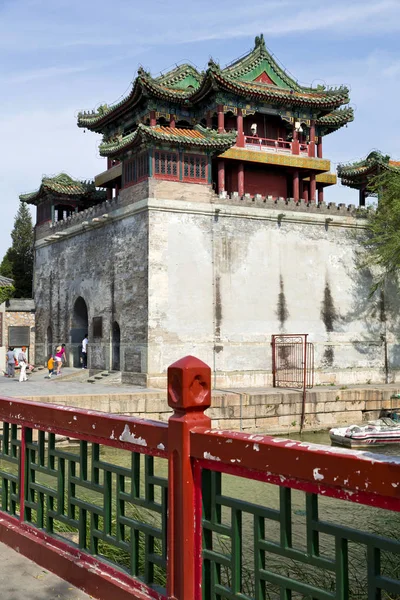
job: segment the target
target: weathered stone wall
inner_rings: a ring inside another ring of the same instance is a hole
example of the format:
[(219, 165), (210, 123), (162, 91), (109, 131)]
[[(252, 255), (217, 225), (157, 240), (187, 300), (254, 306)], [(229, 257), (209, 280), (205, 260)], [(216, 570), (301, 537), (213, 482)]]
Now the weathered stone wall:
[[(148, 238), (147, 215), (143, 210), (133, 214), (118, 214), (114, 220), (104, 220), (90, 228), (81, 222), (71, 224), (66, 236), (52, 242), (40, 241), (36, 243), (35, 274), (35, 288), (37, 352), (37, 362), (44, 363), (49, 352), (47, 331), (50, 326), (52, 335), (52, 348), (61, 343), (67, 343), (67, 353), (71, 362), (74, 350), (71, 345), (71, 330), (74, 326), (74, 305), (78, 297), (83, 297), (88, 309), (89, 357), (89, 367), (94, 370), (110, 369), (111, 356), (111, 330), (114, 320), (119, 324), (121, 335), (120, 361), (122, 369), (139, 373), (139, 379), (147, 370), (147, 254)], [(102, 339), (93, 339), (92, 317), (102, 317)]]
[(298, 206), (293, 203), (277, 202), (260, 197), (255, 199), (218, 199), (210, 206), (172, 200), (150, 206), (149, 345), (150, 385), (160, 385), (167, 366), (184, 354), (194, 354), (212, 366), (216, 387), (271, 386), (271, 335), (282, 333), (307, 333), (315, 348), (316, 383), (360, 383), (384, 381), (385, 353), (384, 334), (388, 343), (389, 378), (395, 378), (399, 364), (399, 326), (394, 289), (388, 289), (384, 305), (379, 297), (369, 298), (372, 281), (371, 273), (358, 267), (363, 221), (354, 217), (345, 206)]
[[(357, 267), (364, 222), (353, 215), (353, 209), (340, 205), (306, 205), (288, 200), (260, 197), (217, 197), (208, 186), (151, 180), (121, 191), (119, 198), (75, 215), (43, 232), (37, 228), (35, 286), (37, 345), (37, 362), (45, 360), (48, 350), (46, 339), (48, 327), (52, 328), (53, 346), (64, 341), (70, 342), (74, 304), (79, 295), (86, 301), (89, 314), (89, 365), (92, 370), (109, 369), (111, 364), (111, 330), (113, 321), (117, 321), (121, 330), (121, 367), (124, 381), (164, 387), (167, 366), (185, 354), (194, 354), (212, 366), (215, 386), (222, 387), (271, 386), (271, 335), (281, 333), (307, 333), (315, 346), (316, 383), (361, 383), (385, 380), (385, 334), (390, 378), (395, 378), (400, 358), (398, 343), (399, 323), (393, 290), (388, 288), (385, 299), (369, 298), (372, 274)], [(103, 339), (92, 339), (92, 318), (103, 316)]]

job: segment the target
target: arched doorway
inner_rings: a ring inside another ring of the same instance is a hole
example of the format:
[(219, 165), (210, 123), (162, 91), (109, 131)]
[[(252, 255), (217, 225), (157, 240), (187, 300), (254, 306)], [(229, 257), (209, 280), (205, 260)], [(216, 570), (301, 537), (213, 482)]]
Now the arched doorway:
[(70, 340), (71, 344), (70, 353), (72, 357), (72, 362), (74, 367), (81, 367), (80, 358), (82, 341), (88, 332), (88, 311), (86, 303), (82, 297), (78, 297), (74, 304), (72, 315), (70, 335)]
[(115, 321), (112, 326), (112, 371), (120, 371), (120, 328), (118, 322)]
[(53, 339), (52, 330), (51, 326), (48, 326), (46, 334), (46, 351), (47, 353), (46, 360), (52, 355), (54, 351), (53, 344)]

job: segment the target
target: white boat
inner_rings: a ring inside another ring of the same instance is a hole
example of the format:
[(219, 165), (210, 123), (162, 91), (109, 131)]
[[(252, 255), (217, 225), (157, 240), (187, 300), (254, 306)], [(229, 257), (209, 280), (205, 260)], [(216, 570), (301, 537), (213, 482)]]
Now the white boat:
[(346, 427), (332, 428), (329, 433), (332, 444), (348, 447), (361, 447), (378, 446), (390, 444), (400, 444), (400, 423), (388, 417), (383, 417), (377, 420), (369, 422), (365, 426), (353, 425)]

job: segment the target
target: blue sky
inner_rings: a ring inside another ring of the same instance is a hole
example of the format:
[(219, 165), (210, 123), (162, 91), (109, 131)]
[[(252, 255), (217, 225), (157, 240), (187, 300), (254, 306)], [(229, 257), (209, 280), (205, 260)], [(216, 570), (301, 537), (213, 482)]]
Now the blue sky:
[[(105, 168), (105, 160), (98, 156), (99, 137), (76, 127), (76, 113), (82, 109), (91, 109), (103, 103), (113, 103), (128, 92), (140, 64), (155, 75), (181, 62), (190, 61), (199, 68), (206, 67), (210, 55), (223, 66), (252, 48), (255, 35), (263, 32), (269, 48), (286, 68), (302, 83), (347, 84), (351, 89), (351, 102), (355, 110), (355, 121), (347, 127), (327, 137), (324, 144), (324, 155), (332, 160), (332, 170), (341, 162), (356, 160), (376, 148), (400, 160), (400, 112), (398, 108), (400, 93), (400, 0), (271, 0), (249, 1), (229, 0), (193, 2), (177, 0), (173, 3), (153, 0), (0, 0), (0, 110), (0, 125), (3, 136), (0, 153), (0, 196), (2, 204), (2, 217), (0, 225), (0, 259), (10, 244), (10, 234), (19, 202), (18, 195), (38, 188), (43, 174), (55, 174), (63, 170), (76, 178), (89, 179)], [(357, 203), (357, 193), (337, 185), (326, 193), (326, 201)]]

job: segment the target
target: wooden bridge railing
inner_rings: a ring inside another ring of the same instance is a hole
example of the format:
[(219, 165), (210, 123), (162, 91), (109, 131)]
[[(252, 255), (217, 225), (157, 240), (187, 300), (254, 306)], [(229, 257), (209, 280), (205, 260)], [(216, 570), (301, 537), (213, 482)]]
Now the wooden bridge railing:
[(243, 434), (212, 429), (205, 412), (211, 402), (210, 368), (194, 357), (187, 357), (168, 368), (168, 403), (175, 411), (168, 424), (9, 398), (0, 398), (0, 539), (98, 599), (259, 600), (286, 598), (348, 599), (357, 585), (368, 599), (400, 597), (400, 570), (398, 533), (400, 529), (400, 458), (331, 448), (258, 435)]

